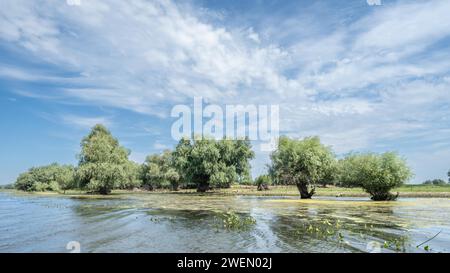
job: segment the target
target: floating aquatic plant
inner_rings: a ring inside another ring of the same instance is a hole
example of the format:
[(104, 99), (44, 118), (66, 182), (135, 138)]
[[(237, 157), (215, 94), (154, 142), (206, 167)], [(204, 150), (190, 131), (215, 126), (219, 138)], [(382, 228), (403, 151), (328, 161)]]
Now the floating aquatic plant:
[(224, 213), (220, 213), (216, 218), (216, 222), (219, 222), (220, 224), (215, 226), (220, 226), (228, 230), (246, 230), (252, 227), (256, 224), (256, 220), (251, 216), (244, 216), (232, 211), (228, 211)]

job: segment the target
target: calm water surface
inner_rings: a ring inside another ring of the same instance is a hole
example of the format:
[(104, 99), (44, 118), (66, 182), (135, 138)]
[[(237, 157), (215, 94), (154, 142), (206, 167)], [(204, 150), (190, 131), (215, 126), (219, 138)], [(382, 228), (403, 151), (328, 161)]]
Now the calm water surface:
[[(68, 241), (80, 242), (81, 252), (363, 252), (372, 251), (391, 252), (425, 252), (423, 246), (428, 245), (432, 252), (450, 252), (450, 199), (429, 198), (401, 199), (395, 202), (373, 202), (363, 198), (317, 198), (307, 201), (291, 197), (204, 196), (180, 194), (135, 194), (105, 199), (80, 199), (61, 196), (45, 196), (0, 192), (0, 252), (70, 252), (66, 248)], [(245, 229), (231, 230), (223, 227), (220, 216), (229, 210), (244, 218), (252, 217), (257, 222)], [(439, 232), (436, 238), (418, 248), (416, 246)]]

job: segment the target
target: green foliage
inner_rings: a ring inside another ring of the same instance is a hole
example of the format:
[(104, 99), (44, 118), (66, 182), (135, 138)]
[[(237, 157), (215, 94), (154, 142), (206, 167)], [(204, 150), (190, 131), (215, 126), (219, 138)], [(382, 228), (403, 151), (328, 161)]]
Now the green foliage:
[(180, 176), (176, 170), (172, 151), (166, 150), (160, 155), (156, 154), (148, 156), (145, 162), (142, 166), (142, 177), (143, 185), (148, 186), (151, 190), (159, 188), (170, 188), (173, 190), (178, 190), (180, 178)]
[(259, 175), (255, 180), (255, 184), (257, 187), (259, 191), (264, 190), (268, 190), (270, 185), (272, 184), (272, 180), (270, 176), (268, 175)]
[(123, 147), (119, 145), (119, 143), (103, 125), (96, 125), (89, 134), (81, 141), (81, 152), (79, 156), (79, 166), (76, 173), (77, 180), (82, 188), (84, 188), (91, 192), (106, 194), (110, 193), (113, 188), (129, 188), (139, 184), (138, 177), (138, 167), (133, 163), (128, 160), (129, 151)]
[(302, 140), (296, 140), (285, 137), (280, 137), (277, 149), (271, 155), (272, 163), (269, 170), (275, 184), (293, 184), (298, 186), (301, 198), (311, 198), (315, 191), (315, 185), (326, 180), (331, 178), (335, 169), (335, 157), (330, 148), (323, 145), (318, 137), (308, 137)]
[(74, 186), (74, 168), (71, 166), (61, 166), (55, 163), (47, 166), (38, 167), (34, 167), (30, 169), (26, 172), (19, 175), (14, 185), (16, 189), (26, 191), (54, 191), (65, 190)]
[(393, 200), (397, 197), (389, 192), (392, 188), (400, 186), (413, 176), (404, 159), (399, 157), (396, 153), (391, 152), (387, 152), (380, 155), (372, 153), (362, 154), (350, 154), (343, 159), (339, 161), (340, 171), (340, 182), (345, 186), (361, 187), (370, 194), (373, 200)]
[(427, 185), (447, 185), (447, 182), (441, 179), (435, 179), (431, 180), (427, 180), (422, 183), (422, 184)]
[(123, 176), (120, 179), (118, 183), (117, 188), (122, 189), (126, 189), (131, 190), (129, 189), (139, 188), (142, 184), (140, 173), (141, 168), (140, 164), (130, 161), (128, 161), (128, 162), (122, 165)]
[(10, 184), (0, 185), (0, 189), (5, 189), (9, 190), (10, 189), (14, 189), (15, 187), (13, 182), (12, 184)]
[(75, 168), (72, 166), (69, 165), (65, 166), (60, 166), (55, 173), (55, 181), (57, 182), (59, 189), (65, 192), (67, 190), (76, 187), (75, 182)]
[(235, 230), (242, 231), (247, 230), (251, 228), (256, 224), (256, 220), (251, 216), (244, 216), (232, 211), (227, 211), (227, 212), (219, 214), (219, 221), (221, 220), (222, 227), (228, 230)]
[(337, 185), (339, 176), (338, 174), (339, 170), (338, 162), (334, 159), (329, 162), (329, 164), (326, 170), (319, 180), (318, 182), (322, 187), (326, 187), (328, 185)]
[(363, 159), (362, 155), (357, 154), (353, 153), (350, 153), (343, 158), (338, 161), (339, 177), (339, 186), (346, 187), (354, 187), (358, 186), (359, 180), (360, 178), (357, 176), (359, 175), (358, 166), (362, 164)]
[(226, 164), (235, 166), (236, 173), (237, 177), (237, 182), (241, 184), (246, 184), (251, 183), (250, 164), (250, 160), (254, 158), (255, 155), (251, 148), (251, 143), (249, 139), (228, 140), (224, 140), (220, 141), (219, 144), (221, 148), (221, 154), (224, 156)]
[(79, 156), (79, 165), (101, 163), (123, 164), (128, 162), (128, 156), (130, 152), (125, 148), (119, 145), (119, 143), (117, 139), (113, 137), (108, 129), (102, 125), (96, 124), (92, 129), (88, 136), (83, 138), (81, 144), (81, 152)]
[(207, 190), (211, 187), (229, 187), (234, 181), (244, 181), (250, 178), (250, 165), (249, 160), (253, 158), (255, 154), (251, 150), (251, 146), (249, 140), (238, 140), (236, 141), (224, 139), (219, 141), (207, 138), (199, 139), (195, 138), (191, 140), (184, 138), (178, 144), (174, 152), (174, 164), (181, 175), (186, 182), (196, 184), (198, 192), (203, 192)]
[[(108, 194), (113, 189), (132, 189), (143, 184), (151, 188), (170, 188), (176, 191), (179, 186), (183, 188), (196, 187), (198, 192), (203, 192), (212, 187), (219, 188), (230, 187), (232, 183), (251, 184), (250, 161), (254, 156), (249, 139), (233, 140), (222, 139), (218, 141), (206, 138), (182, 139), (173, 152), (165, 151), (161, 154), (149, 155), (144, 164), (140, 165), (128, 160), (129, 151), (120, 145), (117, 139), (102, 125), (96, 125), (82, 141), (78, 167), (62, 166), (55, 163), (47, 166), (32, 168), (18, 176), (13, 188), (25, 191), (56, 191), (77, 188), (83, 188), (95, 193)], [(272, 162), (269, 168), (269, 175), (263, 175), (254, 180), (259, 190), (267, 189), (270, 184), (296, 185), (302, 198), (310, 198), (314, 194), (316, 184), (335, 184), (346, 187), (361, 187), (372, 196), (372, 200), (390, 200), (396, 198), (388, 191), (401, 185), (410, 178), (412, 174), (405, 161), (394, 153), (374, 154), (350, 154), (337, 162), (331, 149), (323, 145), (318, 137), (308, 137), (302, 140), (296, 140), (285, 137), (280, 137), (277, 149), (271, 155)], [(428, 181), (423, 184), (446, 185), (445, 181), (438, 179)]]

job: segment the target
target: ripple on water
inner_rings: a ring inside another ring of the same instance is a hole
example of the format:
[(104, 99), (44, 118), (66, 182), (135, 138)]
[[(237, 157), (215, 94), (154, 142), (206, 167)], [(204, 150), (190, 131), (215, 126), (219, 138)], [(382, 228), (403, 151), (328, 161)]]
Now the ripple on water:
[[(68, 241), (79, 241), (83, 252), (361, 252), (368, 251), (368, 245), (374, 242), (388, 247), (380, 250), (385, 252), (398, 251), (415, 252), (424, 250), (414, 247), (442, 230), (440, 236), (428, 243), (432, 251), (448, 252), (450, 243), (450, 200), (434, 198), (426, 199), (401, 199), (396, 202), (373, 202), (363, 198), (318, 198), (311, 200), (301, 200), (291, 197), (273, 197), (147, 194), (139, 194), (114, 198), (70, 198), (61, 196), (17, 195), (10, 193), (0, 193), (0, 252), (64, 252)], [(227, 211), (232, 211), (243, 217), (252, 217), (257, 223), (246, 230), (229, 230), (218, 224), (218, 216)]]

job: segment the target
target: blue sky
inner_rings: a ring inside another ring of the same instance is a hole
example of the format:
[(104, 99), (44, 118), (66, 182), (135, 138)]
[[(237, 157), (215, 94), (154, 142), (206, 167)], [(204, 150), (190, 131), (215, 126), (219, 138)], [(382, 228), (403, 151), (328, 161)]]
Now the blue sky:
[[(13, 182), (18, 174), (31, 166), (58, 162), (75, 164), (81, 138), (98, 122), (107, 125), (124, 146), (132, 150), (131, 159), (141, 163), (147, 154), (173, 147), (176, 141), (171, 138), (170, 127), (175, 120), (169, 114), (175, 104), (192, 104), (193, 96), (202, 96), (209, 102), (219, 104), (278, 104), (280, 108), (280, 130), (293, 138), (317, 135), (339, 155), (352, 151), (396, 151), (407, 158), (416, 175), (411, 182), (417, 183), (426, 179), (445, 178), (450, 162), (450, 1), (395, 1), (381, 0), (381, 5), (369, 5), (366, 0), (340, 1), (229, 1), (207, 0), (202, 1), (88, 0), (52, 1), (0, 0), (0, 184)], [(254, 175), (263, 172), (269, 153), (257, 151), (257, 158), (252, 162)]]

